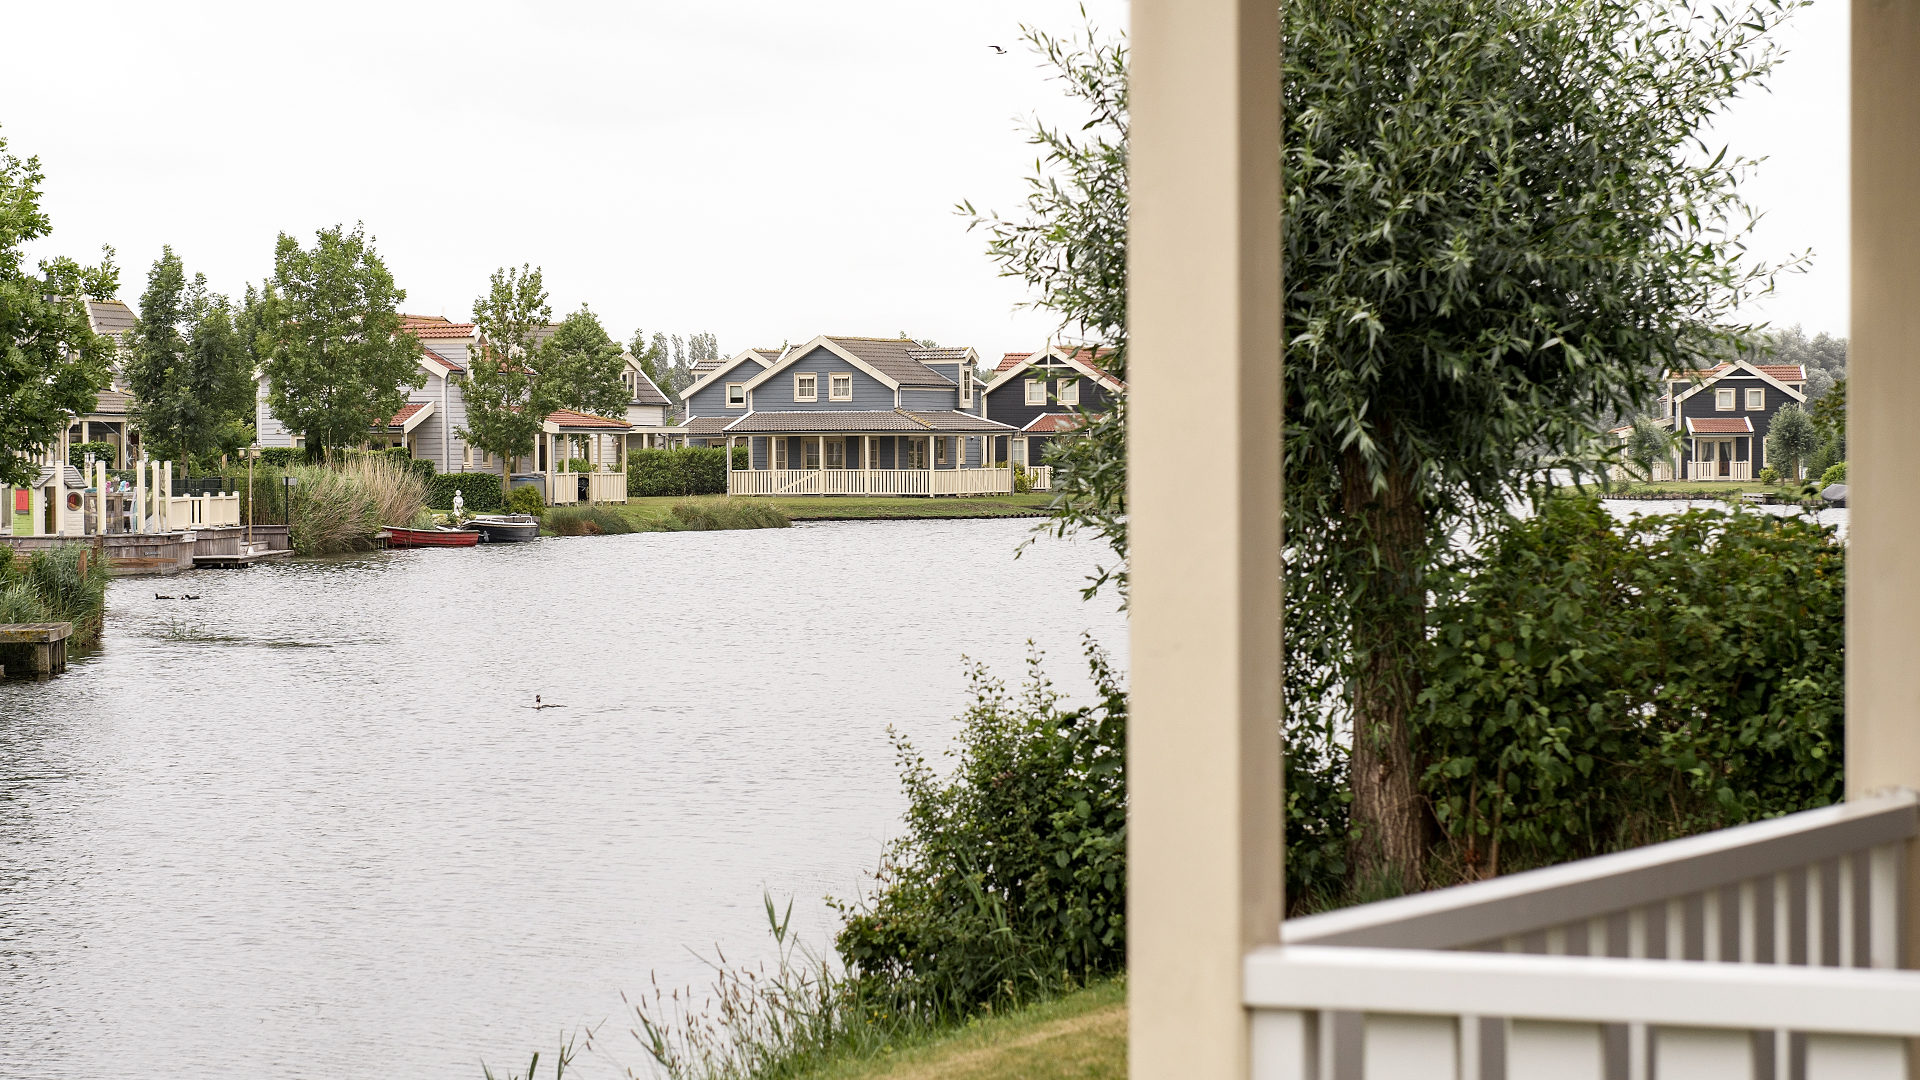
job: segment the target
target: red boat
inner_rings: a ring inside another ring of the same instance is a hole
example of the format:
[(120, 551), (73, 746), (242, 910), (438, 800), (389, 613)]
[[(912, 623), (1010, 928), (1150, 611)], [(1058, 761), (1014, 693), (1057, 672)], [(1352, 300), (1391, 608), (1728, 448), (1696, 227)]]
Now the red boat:
[(429, 529), (412, 529), (396, 527), (388, 527), (389, 538), (388, 546), (392, 548), (471, 547), (477, 545), (481, 535), (476, 531), (443, 527)]

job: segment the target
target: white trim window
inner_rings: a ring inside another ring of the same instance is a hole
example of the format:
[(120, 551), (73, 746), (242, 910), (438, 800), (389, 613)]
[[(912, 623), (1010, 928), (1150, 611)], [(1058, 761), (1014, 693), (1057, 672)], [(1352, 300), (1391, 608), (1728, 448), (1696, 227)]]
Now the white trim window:
[(826, 444), (825, 468), (830, 469), (846, 469), (846, 444), (844, 439), (829, 439)]
[(803, 468), (807, 470), (817, 470), (821, 468), (820, 451), (820, 441), (813, 439), (802, 439), (802, 450)]
[(960, 367), (960, 377), (959, 381), (960, 391), (960, 403), (963, 408), (972, 406), (973, 384), (972, 371), (969, 365), (962, 363)]
[(726, 404), (728, 408), (744, 408), (746, 404), (746, 395), (744, 383), (727, 383), (725, 388)]
[(927, 443), (918, 438), (910, 437), (905, 440), (906, 460), (906, 469), (925, 469), (927, 465), (926, 459)]
[(1043, 405), (1047, 404), (1047, 383), (1045, 379), (1027, 379), (1024, 384), (1025, 388), (1024, 403), (1029, 406)]
[(867, 447), (867, 460), (866, 469), (878, 471), (881, 467), (880, 460), (881, 445), (879, 438), (865, 440)]
[(1079, 380), (1075, 378), (1063, 378), (1058, 381), (1056, 395), (1056, 399), (1059, 404), (1077, 406), (1080, 400), (1079, 387)]
[(851, 401), (853, 397), (853, 381), (852, 374), (848, 372), (838, 372), (830, 374), (829, 381), (829, 400), (839, 402)]
[(1717, 411), (1734, 411), (1736, 407), (1735, 396), (1735, 390), (1728, 388), (1715, 390), (1715, 407)]
[(788, 440), (784, 437), (775, 437), (770, 439), (773, 449), (773, 460), (772, 467), (776, 470), (784, 470), (788, 468), (789, 462), (789, 451)]
[(794, 374), (794, 390), (793, 401), (798, 402), (816, 402), (818, 398), (817, 374), (810, 372)]
[(1745, 396), (1746, 400), (1745, 404), (1748, 411), (1765, 411), (1765, 388), (1748, 388)]
[(947, 465), (949, 458), (949, 441), (947, 437), (935, 436), (933, 440), (934, 446), (934, 461), (936, 465)]
[(1020, 437), (1011, 438), (1010, 458), (1012, 466), (1025, 467), (1027, 456), (1027, 439)]

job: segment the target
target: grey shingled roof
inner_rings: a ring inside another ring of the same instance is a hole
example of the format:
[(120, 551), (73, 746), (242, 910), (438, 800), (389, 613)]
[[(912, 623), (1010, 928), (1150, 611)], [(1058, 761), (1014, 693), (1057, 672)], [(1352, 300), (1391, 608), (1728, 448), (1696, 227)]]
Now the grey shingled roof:
[(705, 416), (689, 418), (683, 426), (686, 433), (692, 435), (710, 435), (719, 433), (740, 418), (735, 416)]
[(84, 415), (126, 415), (130, 410), (131, 394), (112, 390), (103, 390), (98, 393), (95, 407)]
[(922, 386), (947, 387), (955, 385), (953, 381), (928, 367), (913, 354), (928, 352), (911, 340), (846, 337), (827, 335), (827, 339), (903, 386)]
[(961, 362), (967, 359), (969, 349), (965, 347), (957, 348), (938, 348), (916, 349), (908, 354), (924, 363), (934, 363)]
[(915, 413), (904, 410), (849, 412), (823, 411), (789, 412), (756, 412), (740, 418), (726, 428), (733, 434), (750, 433), (822, 434), (833, 433), (998, 433), (1015, 431), (1011, 426), (958, 412)]
[(116, 299), (102, 300), (88, 299), (87, 305), (94, 332), (119, 338), (134, 328), (136, 316), (126, 304)]
[[(637, 378), (631, 404), (644, 405), (671, 405), (670, 401), (636, 363), (633, 368)], [(632, 356), (628, 353), (625, 358), (631, 362)]]

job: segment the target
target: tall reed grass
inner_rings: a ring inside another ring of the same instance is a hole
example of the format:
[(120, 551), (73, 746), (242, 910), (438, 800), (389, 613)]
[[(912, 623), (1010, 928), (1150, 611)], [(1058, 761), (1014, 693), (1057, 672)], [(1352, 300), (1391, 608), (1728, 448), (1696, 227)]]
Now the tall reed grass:
[(69, 648), (88, 649), (98, 644), (104, 620), (106, 586), (111, 570), (87, 544), (69, 544), (36, 552), (22, 560), (11, 547), (0, 547), (0, 623), (63, 621), (75, 624), (68, 642)]
[(672, 504), (663, 527), (668, 531), (694, 531), (784, 528), (791, 526), (791, 520), (778, 508), (768, 503), (751, 499), (731, 499), (723, 497), (684, 498)]
[[(381, 455), (353, 455), (332, 465), (295, 465), (284, 469), (254, 468), (250, 488), (246, 469), (229, 470), (225, 478), (245, 494), (241, 518), (259, 524), (289, 524), (292, 546), (299, 555), (323, 555), (371, 549), (382, 526), (411, 524), (427, 502), (428, 482), (405, 464)], [(290, 490), (284, 483), (290, 477), (295, 481)]]

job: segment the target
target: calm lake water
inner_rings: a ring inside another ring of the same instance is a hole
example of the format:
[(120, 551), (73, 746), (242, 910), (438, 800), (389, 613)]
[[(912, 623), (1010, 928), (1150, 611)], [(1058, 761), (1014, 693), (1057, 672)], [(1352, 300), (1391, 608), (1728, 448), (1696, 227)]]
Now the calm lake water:
[(1089, 630), (1125, 664), (1125, 621), (1110, 597), (1083, 603), (1077, 589), (1105, 552), (1090, 543), (1042, 541), (1014, 560), (1029, 521), (829, 523), (776, 531), (612, 536), (458, 552), (421, 551), (114, 583), (104, 650), (52, 682), (0, 684), (0, 1077), (478, 1077), (483, 1057), (499, 1073), (578, 1025), (598, 1023), (611, 1056), (578, 1061), (584, 1077), (645, 1068), (619, 992), (705, 981), (701, 959), (718, 942), (734, 959), (767, 953), (762, 891), (795, 898), (796, 926), (823, 945), (831, 924), (820, 897), (853, 895), (896, 827), (901, 809), (888, 725), (930, 750), (944, 749), (965, 704), (963, 653), (1017, 679), (1029, 637), (1049, 653), (1048, 674), (1073, 697), (1087, 696), (1077, 639)]

